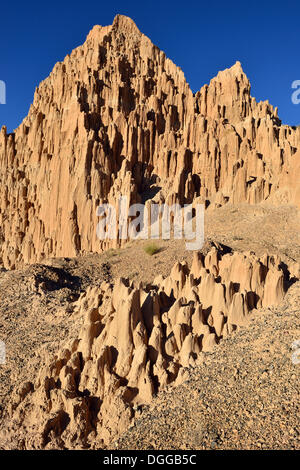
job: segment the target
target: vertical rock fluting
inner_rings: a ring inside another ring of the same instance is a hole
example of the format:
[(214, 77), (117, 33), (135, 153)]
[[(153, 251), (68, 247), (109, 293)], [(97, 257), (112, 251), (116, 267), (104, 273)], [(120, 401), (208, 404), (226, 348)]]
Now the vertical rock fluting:
[(283, 299), (289, 278), (288, 270), (282, 271), (280, 260), (276, 257), (265, 256), (261, 260), (251, 253), (238, 253), (222, 255), (215, 247), (204, 257), (201, 253), (196, 253), (190, 270), (186, 264), (175, 263), (168, 278), (158, 277), (149, 286), (137, 285), (121, 278), (113, 286), (104, 282), (100, 287), (89, 288), (79, 299), (73, 314), (76, 321), (82, 321), (81, 332), (53, 357), (48, 359), (48, 363), (42, 365), (34, 384), (27, 382), (15, 391), (10, 410), (11, 418), (1, 439), (10, 447), (10, 440), (21, 448), (99, 448), (117, 438), (130, 425), (139, 406), (150, 402), (154, 394), (171, 384), (178, 385), (187, 378), (187, 368), (201, 363), (204, 352), (210, 351), (221, 340), (246, 323), (253, 310), (278, 304)]
[(4, 126), (0, 134), (0, 195), (1, 255), (4, 265), (10, 268), (52, 256), (74, 256), (80, 253), (100, 250), (107, 246), (96, 237), (96, 208), (101, 201), (115, 203), (121, 193), (129, 197), (131, 203), (155, 197), (157, 201), (188, 203), (208, 200), (213, 207), (229, 202), (243, 202), (256, 203), (272, 198), (278, 202), (300, 204), (299, 186), (296, 175), (299, 164), (300, 129), (281, 125), (275, 109), (266, 102), (258, 103), (250, 95), (250, 84), (239, 63), (220, 73), (194, 96), (186, 81), (183, 72), (143, 35), (129, 18), (118, 15), (110, 27), (95, 26), (89, 34), (85, 43), (56, 65), (48, 78), (42, 82), (36, 90), (28, 115), (14, 134), (8, 134)]

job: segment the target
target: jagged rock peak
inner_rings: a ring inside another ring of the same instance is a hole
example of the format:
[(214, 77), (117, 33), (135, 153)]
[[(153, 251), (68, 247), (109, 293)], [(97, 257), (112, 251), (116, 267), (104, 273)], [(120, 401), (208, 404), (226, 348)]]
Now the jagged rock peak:
[(218, 72), (221, 73), (226, 73), (228, 72), (235, 75), (235, 76), (244, 75), (245, 75), (244, 71), (243, 70), (241, 62), (237, 60), (234, 65), (233, 65), (229, 68), (224, 70), (223, 72)]
[(181, 204), (201, 202), (212, 208), (229, 203), (258, 203), (268, 200), (278, 203), (300, 204), (299, 184), (297, 178), (299, 165), (300, 129), (281, 125), (276, 112), (267, 102), (259, 103), (250, 95), (250, 84), (239, 63), (220, 73), (194, 96), (182, 71), (139, 30), (130, 18), (118, 15), (111, 26), (95, 26), (89, 34), (85, 43), (75, 49), (63, 61), (56, 64), (50, 75), (37, 88), (28, 115), (13, 135), (8, 135), (4, 127), (0, 134), (0, 256), (5, 267), (12, 268), (54, 256), (70, 257), (93, 251), (98, 252), (109, 247), (121, 245), (121, 241), (99, 241), (96, 232), (97, 221), (96, 208), (101, 203), (107, 202), (116, 205), (120, 195), (127, 195), (131, 204), (145, 200), (150, 193), (158, 201), (172, 205), (177, 202)]
[(142, 36), (142, 34), (132, 19), (126, 16), (118, 14), (114, 19), (112, 25), (104, 26), (99, 25), (95, 25), (89, 33), (86, 40), (96, 40), (100, 42), (102, 41), (104, 34), (107, 34), (113, 31), (117, 34), (123, 33), (126, 37), (134, 35), (138, 38)]
[(138, 35), (141, 36), (141, 33), (142, 34), (133, 20), (129, 17), (124, 15), (118, 14), (117, 14), (114, 19), (113, 21), (112, 28), (117, 30), (121, 32), (129, 33), (133, 33)]
[(98, 287), (88, 288), (77, 301), (73, 314), (77, 321), (82, 321), (82, 327), (78, 337), (73, 338), (42, 365), (34, 383), (26, 382), (13, 394), (9, 410), (11, 417), (7, 432), (0, 431), (1, 442), (11, 449), (15, 440), (23, 449), (80, 448), (98, 448), (113, 441), (132, 424), (138, 407), (151, 401), (154, 394), (168, 386), (181, 384), (188, 376), (188, 368), (202, 364), (203, 353), (212, 351), (220, 341), (247, 323), (257, 308), (277, 305), (283, 299), (290, 277), (289, 269), (281, 270), (281, 260), (277, 257), (267, 255), (260, 259), (253, 253), (223, 253), (215, 246), (205, 255), (196, 252), (191, 270), (185, 265), (177, 262), (166, 279), (160, 276), (148, 286), (136, 285), (128, 280), (120, 279), (113, 286), (104, 282)]

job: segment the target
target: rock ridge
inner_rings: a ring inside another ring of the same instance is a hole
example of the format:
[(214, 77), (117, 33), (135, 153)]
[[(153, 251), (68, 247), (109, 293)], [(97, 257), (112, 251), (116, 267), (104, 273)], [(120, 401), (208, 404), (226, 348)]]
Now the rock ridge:
[(184, 263), (176, 263), (167, 277), (158, 276), (151, 284), (136, 283), (120, 278), (114, 286), (104, 281), (100, 287), (88, 288), (76, 302), (74, 310), (74, 321), (82, 320), (82, 327), (78, 337), (72, 339), (62, 349), (43, 364), (34, 383), (26, 382), (14, 394), (9, 411), (10, 415), (1, 438), (2, 445), (8, 448), (16, 446), (21, 449), (44, 448), (103, 448), (114, 440), (132, 425), (140, 407), (149, 403), (157, 392), (170, 385), (178, 385), (188, 378), (189, 369), (201, 364), (205, 353), (213, 350), (219, 342), (247, 323), (256, 310), (280, 304), (288, 288), (296, 279), (294, 273), (275, 256), (266, 255), (259, 259), (254, 253), (224, 253), (216, 245), (205, 255), (195, 252), (191, 269)]
[(95, 26), (87, 37), (86, 42), (72, 51), (63, 61), (56, 64), (49, 76), (37, 88), (28, 115), (14, 133), (8, 134), (4, 126), (0, 133), (0, 189), (1, 259), (5, 268), (14, 268), (51, 257), (71, 257), (90, 252), (100, 252), (106, 248), (122, 245), (123, 241), (99, 241), (96, 234), (98, 219), (95, 208), (105, 201), (117, 206), (119, 194), (127, 195), (130, 203), (152, 201), (170, 204), (200, 202), (210, 207), (218, 207), (228, 203), (246, 203), (255, 204), (265, 201), (275, 204), (292, 204), (300, 206), (300, 191), (298, 181), (299, 168), (300, 128), (282, 125), (277, 112), (268, 102), (257, 102), (250, 94), (250, 84), (239, 62), (220, 73), (194, 95), (185, 79), (183, 72), (139, 30), (131, 19), (118, 14), (111, 26)]

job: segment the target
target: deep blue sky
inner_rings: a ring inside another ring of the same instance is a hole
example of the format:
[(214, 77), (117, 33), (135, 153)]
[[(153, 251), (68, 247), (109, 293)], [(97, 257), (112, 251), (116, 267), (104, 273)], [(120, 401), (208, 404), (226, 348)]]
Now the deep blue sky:
[(109, 25), (117, 13), (128, 15), (136, 22), (137, 26), (179, 66), (183, 69), (188, 82), (194, 92), (216, 75), (218, 71), (233, 65), (239, 59), (252, 85), (252, 95), (259, 100), (269, 99), (270, 103), (279, 108), (279, 115), (285, 124), (300, 125), (300, 105), (293, 105), (291, 99), (293, 80), (300, 80), (299, 44), (300, 2), (287, 0), (283, 2), (265, 1), (190, 1), (146, 1), (68, 1), (35, 2), (30, 0), (19, 2), (1, 2), (0, 42), (1, 46), (0, 79), (7, 83), (7, 105), (0, 105), (0, 127), (5, 124), (10, 131), (17, 127), (26, 115), (33, 97), (35, 87), (47, 76), (57, 61), (61, 61), (74, 48), (83, 43), (89, 31), (94, 24)]

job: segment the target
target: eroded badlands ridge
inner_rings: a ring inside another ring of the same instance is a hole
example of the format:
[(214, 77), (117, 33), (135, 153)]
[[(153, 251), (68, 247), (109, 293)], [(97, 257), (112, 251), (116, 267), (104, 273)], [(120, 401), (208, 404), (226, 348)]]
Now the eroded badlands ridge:
[(3, 127), (0, 136), (0, 199), (1, 255), (5, 267), (12, 268), (53, 256), (74, 256), (86, 252), (98, 252), (106, 246), (96, 238), (96, 207), (102, 202), (116, 203), (120, 194), (127, 195), (131, 203), (154, 198), (158, 201), (188, 203), (195, 201), (210, 203), (212, 207), (231, 202), (259, 203), (264, 200), (295, 204), (300, 202), (299, 186), (297, 182), (299, 166), (300, 129), (282, 125), (275, 110), (266, 102), (258, 103), (250, 94), (250, 84), (239, 63), (221, 73), (194, 95), (186, 82), (183, 72), (143, 35), (129, 18), (118, 15), (110, 27), (95, 26), (84, 44), (76, 49), (61, 62), (56, 64), (50, 75), (36, 90), (33, 103), (27, 116), (14, 134), (8, 134)]
[(89, 288), (78, 300), (74, 314), (74, 321), (84, 319), (79, 337), (74, 338), (42, 367), (34, 383), (26, 381), (15, 393), (10, 406), (10, 419), (6, 423), (0, 437), (1, 445), (7, 448), (100, 448), (110, 443), (130, 426), (140, 405), (150, 402), (154, 394), (171, 384), (177, 385), (185, 380), (187, 369), (201, 363), (203, 353), (210, 350), (222, 339), (247, 322), (250, 313), (259, 308), (278, 304), (282, 300), (286, 290), (300, 272), (289, 272), (289, 268), (276, 257), (264, 256), (261, 260), (252, 253), (226, 253), (221, 246), (215, 245), (206, 255), (195, 253), (191, 269), (185, 264), (176, 263), (167, 278), (159, 276), (150, 285), (136, 284), (120, 278), (113, 286), (104, 282), (100, 287)]

